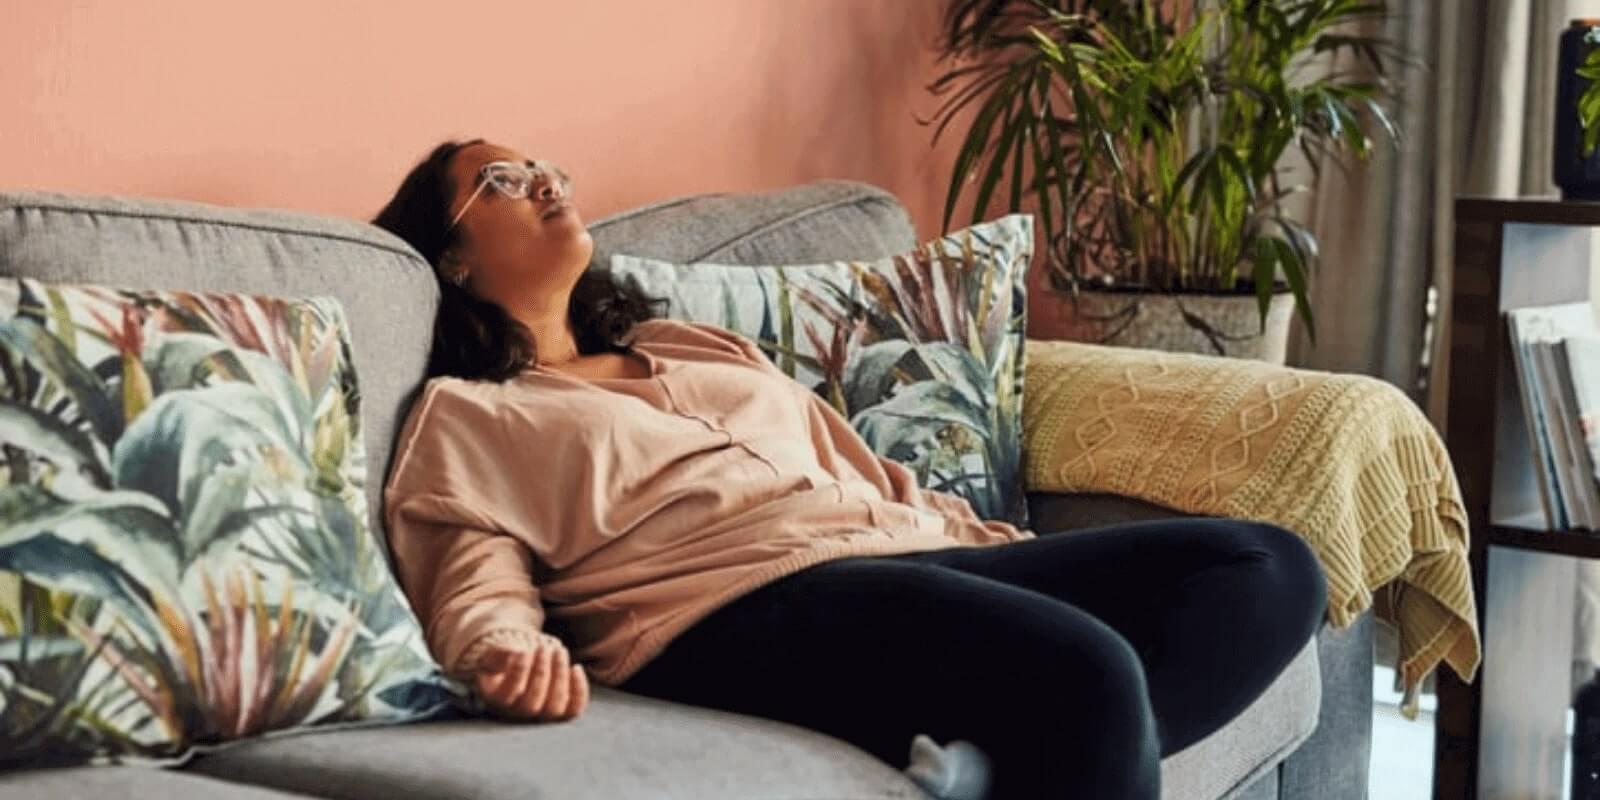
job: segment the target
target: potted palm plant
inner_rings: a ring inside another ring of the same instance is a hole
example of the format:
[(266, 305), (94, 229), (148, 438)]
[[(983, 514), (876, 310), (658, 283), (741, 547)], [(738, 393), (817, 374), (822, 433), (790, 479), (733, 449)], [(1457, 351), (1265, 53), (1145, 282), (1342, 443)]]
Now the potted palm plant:
[[(1374, 136), (1399, 137), (1386, 105), (1394, 96), (1385, 76), (1397, 54), (1359, 28), (1384, 14), (1383, 2), (1355, 0), (951, 0), (941, 46), (946, 70), (930, 88), (941, 98), (935, 140), (957, 121), (967, 124), (947, 194), (943, 221), (948, 229), (962, 196), (970, 192), (975, 222), (997, 206), (1036, 212), (1051, 288), (1060, 293), (1065, 334), (1082, 340), (1283, 360), (1292, 315), (1315, 337), (1306, 279), (1317, 260), (1317, 236), (1287, 211), (1286, 199), (1315, 185), (1327, 160), (1364, 159), (1375, 147)], [(1302, 153), (1304, 164), (1290, 165), (1285, 155)]]

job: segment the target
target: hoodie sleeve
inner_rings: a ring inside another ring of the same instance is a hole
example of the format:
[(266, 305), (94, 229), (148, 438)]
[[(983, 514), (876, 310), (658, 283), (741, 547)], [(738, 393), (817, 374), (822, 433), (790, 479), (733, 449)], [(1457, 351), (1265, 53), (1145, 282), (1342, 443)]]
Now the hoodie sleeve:
[(425, 389), (402, 434), (391, 481), (385, 492), (385, 518), (394, 564), (403, 590), (422, 623), (430, 649), (448, 674), (466, 678), (475, 671), (477, 658), (492, 643), (520, 650), (562, 645), (559, 639), (543, 632), (545, 614), (535, 582), (535, 554), (524, 541), (511, 535), (484, 510), (493, 506), (471, 490), (483, 483), (473, 471), (494, 469), (474, 444), (486, 428), (492, 428), (492, 418), (475, 412), (471, 404), (457, 401), (435, 382)]
[(404, 500), (389, 521), (390, 543), (401, 585), (422, 622), (430, 649), (447, 672), (460, 678), (474, 674), (478, 655), (492, 643), (515, 649), (535, 649), (559, 642), (542, 631), (545, 614), (533, 578), (532, 554), (523, 543), (509, 536), (441, 519), (432, 513), (440, 498), (417, 496)]

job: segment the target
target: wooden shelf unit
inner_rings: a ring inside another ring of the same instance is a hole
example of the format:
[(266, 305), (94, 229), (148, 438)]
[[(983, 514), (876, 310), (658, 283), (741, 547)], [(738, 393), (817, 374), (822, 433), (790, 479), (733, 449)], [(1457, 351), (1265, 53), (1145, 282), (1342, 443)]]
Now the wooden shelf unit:
[(1600, 558), (1600, 533), (1586, 530), (1560, 531), (1539, 530), (1499, 525), (1494, 525), (1488, 531), (1488, 544), (1581, 558)]
[(1465, 684), (1446, 668), (1437, 670), (1434, 800), (1561, 797), (1565, 781), (1566, 713), (1570, 698), (1577, 559), (1600, 559), (1600, 532), (1544, 530), (1544, 514), (1503, 314), (1508, 309), (1588, 300), (1590, 271), (1600, 260), (1600, 203), (1462, 198), (1455, 203), (1454, 256), (1445, 437), (1460, 481), (1471, 530), (1469, 553), (1485, 659), (1473, 684)]

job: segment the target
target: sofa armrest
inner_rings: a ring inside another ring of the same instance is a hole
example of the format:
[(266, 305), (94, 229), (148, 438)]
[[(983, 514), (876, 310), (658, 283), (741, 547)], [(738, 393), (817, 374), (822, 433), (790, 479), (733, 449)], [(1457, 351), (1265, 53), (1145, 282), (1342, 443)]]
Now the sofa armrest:
[(1222, 482), (1209, 488), (1211, 493), (1226, 493), (1228, 477), (1247, 474), (1252, 463), (1270, 453), (1283, 434), (1284, 404), (1299, 401), (1308, 389), (1328, 381), (1359, 383), (1365, 391), (1394, 392), (1390, 386), (1366, 377), (1313, 372), (1240, 359), (1030, 339), (1025, 348), (1024, 438), (1025, 480), (1029, 492), (1106, 493), (1132, 497), (1161, 506), (1193, 512), (1205, 497), (1187, 495), (1182, 503), (1173, 494), (1179, 489), (1206, 492), (1211, 478)]
[(1401, 631), (1401, 673), (1410, 689), (1442, 659), (1466, 680), (1475, 672), (1479, 655), (1475, 607), (1466, 555), (1466, 519), (1454, 471), (1437, 431), (1409, 398), (1390, 384), (1364, 376), (1301, 370), (1244, 360), (1029, 339), (1025, 348), (1024, 477), (1028, 492), (1115, 494), (1185, 513), (1262, 520), (1301, 534), (1318, 554), (1328, 580), (1330, 623), (1343, 628), (1369, 607)]

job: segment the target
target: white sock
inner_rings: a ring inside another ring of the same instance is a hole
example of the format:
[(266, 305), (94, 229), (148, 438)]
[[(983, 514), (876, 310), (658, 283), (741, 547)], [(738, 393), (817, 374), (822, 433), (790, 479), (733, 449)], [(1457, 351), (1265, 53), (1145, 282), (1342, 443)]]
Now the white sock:
[(986, 755), (969, 741), (957, 740), (942, 748), (926, 735), (920, 734), (914, 737), (911, 747), (910, 764), (904, 773), (937, 800), (984, 800), (990, 784), (990, 762)]

